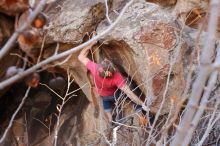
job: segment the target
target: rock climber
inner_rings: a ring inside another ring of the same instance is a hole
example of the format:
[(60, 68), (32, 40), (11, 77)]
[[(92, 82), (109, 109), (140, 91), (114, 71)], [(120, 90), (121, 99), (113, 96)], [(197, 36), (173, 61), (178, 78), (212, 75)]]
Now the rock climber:
[(119, 73), (121, 72), (117, 71), (112, 62), (105, 58), (102, 62), (98, 64), (90, 60), (88, 57), (89, 50), (96, 44), (96, 41), (91, 43), (87, 46), (83, 48), (78, 57), (79, 61), (83, 63), (91, 73), (95, 81), (96, 89), (96, 90), (98, 94), (101, 98), (106, 117), (110, 121), (112, 121), (112, 107), (115, 101), (115, 97), (114, 94), (115, 92), (118, 88), (122, 90), (132, 101), (141, 106), (144, 111), (148, 110), (143, 101), (142, 101), (133, 93), (125, 82), (123, 76)]

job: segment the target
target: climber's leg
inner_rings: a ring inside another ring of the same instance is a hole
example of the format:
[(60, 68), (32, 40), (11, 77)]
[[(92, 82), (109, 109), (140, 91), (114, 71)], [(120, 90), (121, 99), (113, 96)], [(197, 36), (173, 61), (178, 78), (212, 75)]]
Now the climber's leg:
[(101, 96), (102, 101), (104, 110), (105, 111), (105, 115), (110, 123), (112, 120), (112, 109), (115, 99), (115, 97), (113, 96)]

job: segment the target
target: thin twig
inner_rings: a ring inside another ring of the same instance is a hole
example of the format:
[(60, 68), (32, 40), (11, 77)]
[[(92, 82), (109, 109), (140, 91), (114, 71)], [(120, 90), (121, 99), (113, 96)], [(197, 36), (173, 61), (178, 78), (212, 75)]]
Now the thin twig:
[(217, 102), (215, 106), (215, 111), (213, 111), (213, 113), (210, 119), (209, 118), (209, 122), (205, 132), (204, 132), (203, 136), (197, 145), (200, 146), (202, 146), (207, 136), (209, 135), (211, 130), (215, 123), (219, 120), (220, 116), (220, 114), (218, 114), (218, 115), (214, 120), (214, 118), (216, 114), (216, 112), (220, 103), (220, 100), (217, 100)]
[(47, 85), (43, 83), (38, 83), (41, 85), (46, 87), (52, 92), (56, 95), (63, 100), (63, 97), (57, 93), (57, 92), (52, 89)]
[(2, 143), (6, 137), (8, 133), (8, 132), (12, 126), (13, 124), (13, 122), (18, 112), (19, 112), (23, 105), (25, 101), (28, 96), (29, 92), (31, 88), (32, 87), (28, 87), (28, 89), (27, 89), (25, 94), (24, 97), (23, 97), (21, 102), (16, 110), (12, 116), (11, 120), (10, 121), (8, 126), (4, 132), (4, 133), (0, 139), (0, 143)]
[(106, 13), (106, 17), (110, 25), (111, 23), (112, 25), (112, 22), (109, 17), (108, 10), (108, 0), (105, 0)]
[(37, 64), (38, 63), (40, 62), (43, 51), (46, 38), (46, 34), (43, 38), (42, 44), (41, 47), (39, 56), (37, 60)]
[(113, 131), (113, 135), (112, 142), (111, 146), (112, 146), (116, 145), (117, 141), (117, 130), (122, 126), (118, 126), (114, 128)]
[(26, 134), (27, 146), (29, 146), (29, 141), (28, 131), (28, 127), (27, 123), (28, 125), (27, 120), (27, 116), (25, 111), (25, 118), (24, 116), (25, 122), (25, 126)]

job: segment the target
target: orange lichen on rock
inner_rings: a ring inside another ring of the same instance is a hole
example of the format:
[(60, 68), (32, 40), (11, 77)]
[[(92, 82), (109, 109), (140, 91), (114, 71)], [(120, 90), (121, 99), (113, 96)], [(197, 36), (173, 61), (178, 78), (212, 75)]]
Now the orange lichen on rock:
[(174, 31), (175, 31), (174, 28), (176, 27), (172, 26), (171, 25), (173, 24), (159, 23), (152, 22), (148, 24), (147, 25), (142, 27), (140, 31), (136, 34), (135, 38), (138, 42), (143, 43), (151, 44), (158, 47), (169, 50), (170, 49), (175, 45), (176, 41), (176, 39)]
[(141, 126), (145, 126), (149, 123), (148, 118), (147, 120), (144, 116), (140, 115), (142, 116), (139, 116), (139, 123)]
[(171, 104), (174, 104), (177, 100), (178, 97), (174, 95), (175, 96), (171, 96), (170, 98), (171, 102)]
[(161, 65), (159, 56), (156, 54), (152, 54), (150, 57), (150, 64), (157, 65)]

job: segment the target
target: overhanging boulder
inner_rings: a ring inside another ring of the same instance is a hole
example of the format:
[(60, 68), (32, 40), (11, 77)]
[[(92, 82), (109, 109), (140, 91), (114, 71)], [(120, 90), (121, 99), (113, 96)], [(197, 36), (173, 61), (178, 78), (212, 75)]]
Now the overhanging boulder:
[[(147, 3), (143, 0), (139, 0), (129, 7), (125, 14), (123, 15), (121, 20), (113, 30), (100, 40), (106, 43), (110, 43), (114, 41), (123, 41), (126, 49), (119, 47), (112, 50), (117, 50), (119, 58), (124, 58), (124, 50), (128, 50), (128, 52), (133, 52), (126, 56), (124, 60), (131, 58), (134, 60), (134, 64), (132, 64), (131, 68), (135, 66), (136, 69), (132, 70), (127, 67), (129, 62), (123, 61), (119, 63), (123, 66), (128, 75), (133, 77), (133, 78), (140, 87), (146, 96), (147, 103), (151, 105), (151, 112), (155, 113), (159, 109), (165, 90), (168, 74), (169, 68), (172, 63), (172, 58), (176, 58), (176, 62), (172, 68), (171, 75), (169, 82), (169, 87), (166, 94), (165, 98), (166, 98), (161, 114), (168, 113), (171, 105), (170, 97), (174, 96), (179, 97), (184, 89), (184, 83), (185, 83), (183, 71), (183, 67), (181, 63), (183, 55), (181, 48), (184, 43), (179, 37), (179, 31), (180, 29), (176, 23), (174, 18), (164, 11), (159, 8), (159, 6), (153, 4)], [(97, 31), (98, 33), (104, 31), (108, 26), (106, 24), (107, 19), (98, 26)], [(113, 11), (110, 15), (110, 19), (115, 19), (117, 16)], [(111, 51), (106, 50), (110, 55)], [(174, 55), (178, 51), (179, 51), (178, 55)]]

